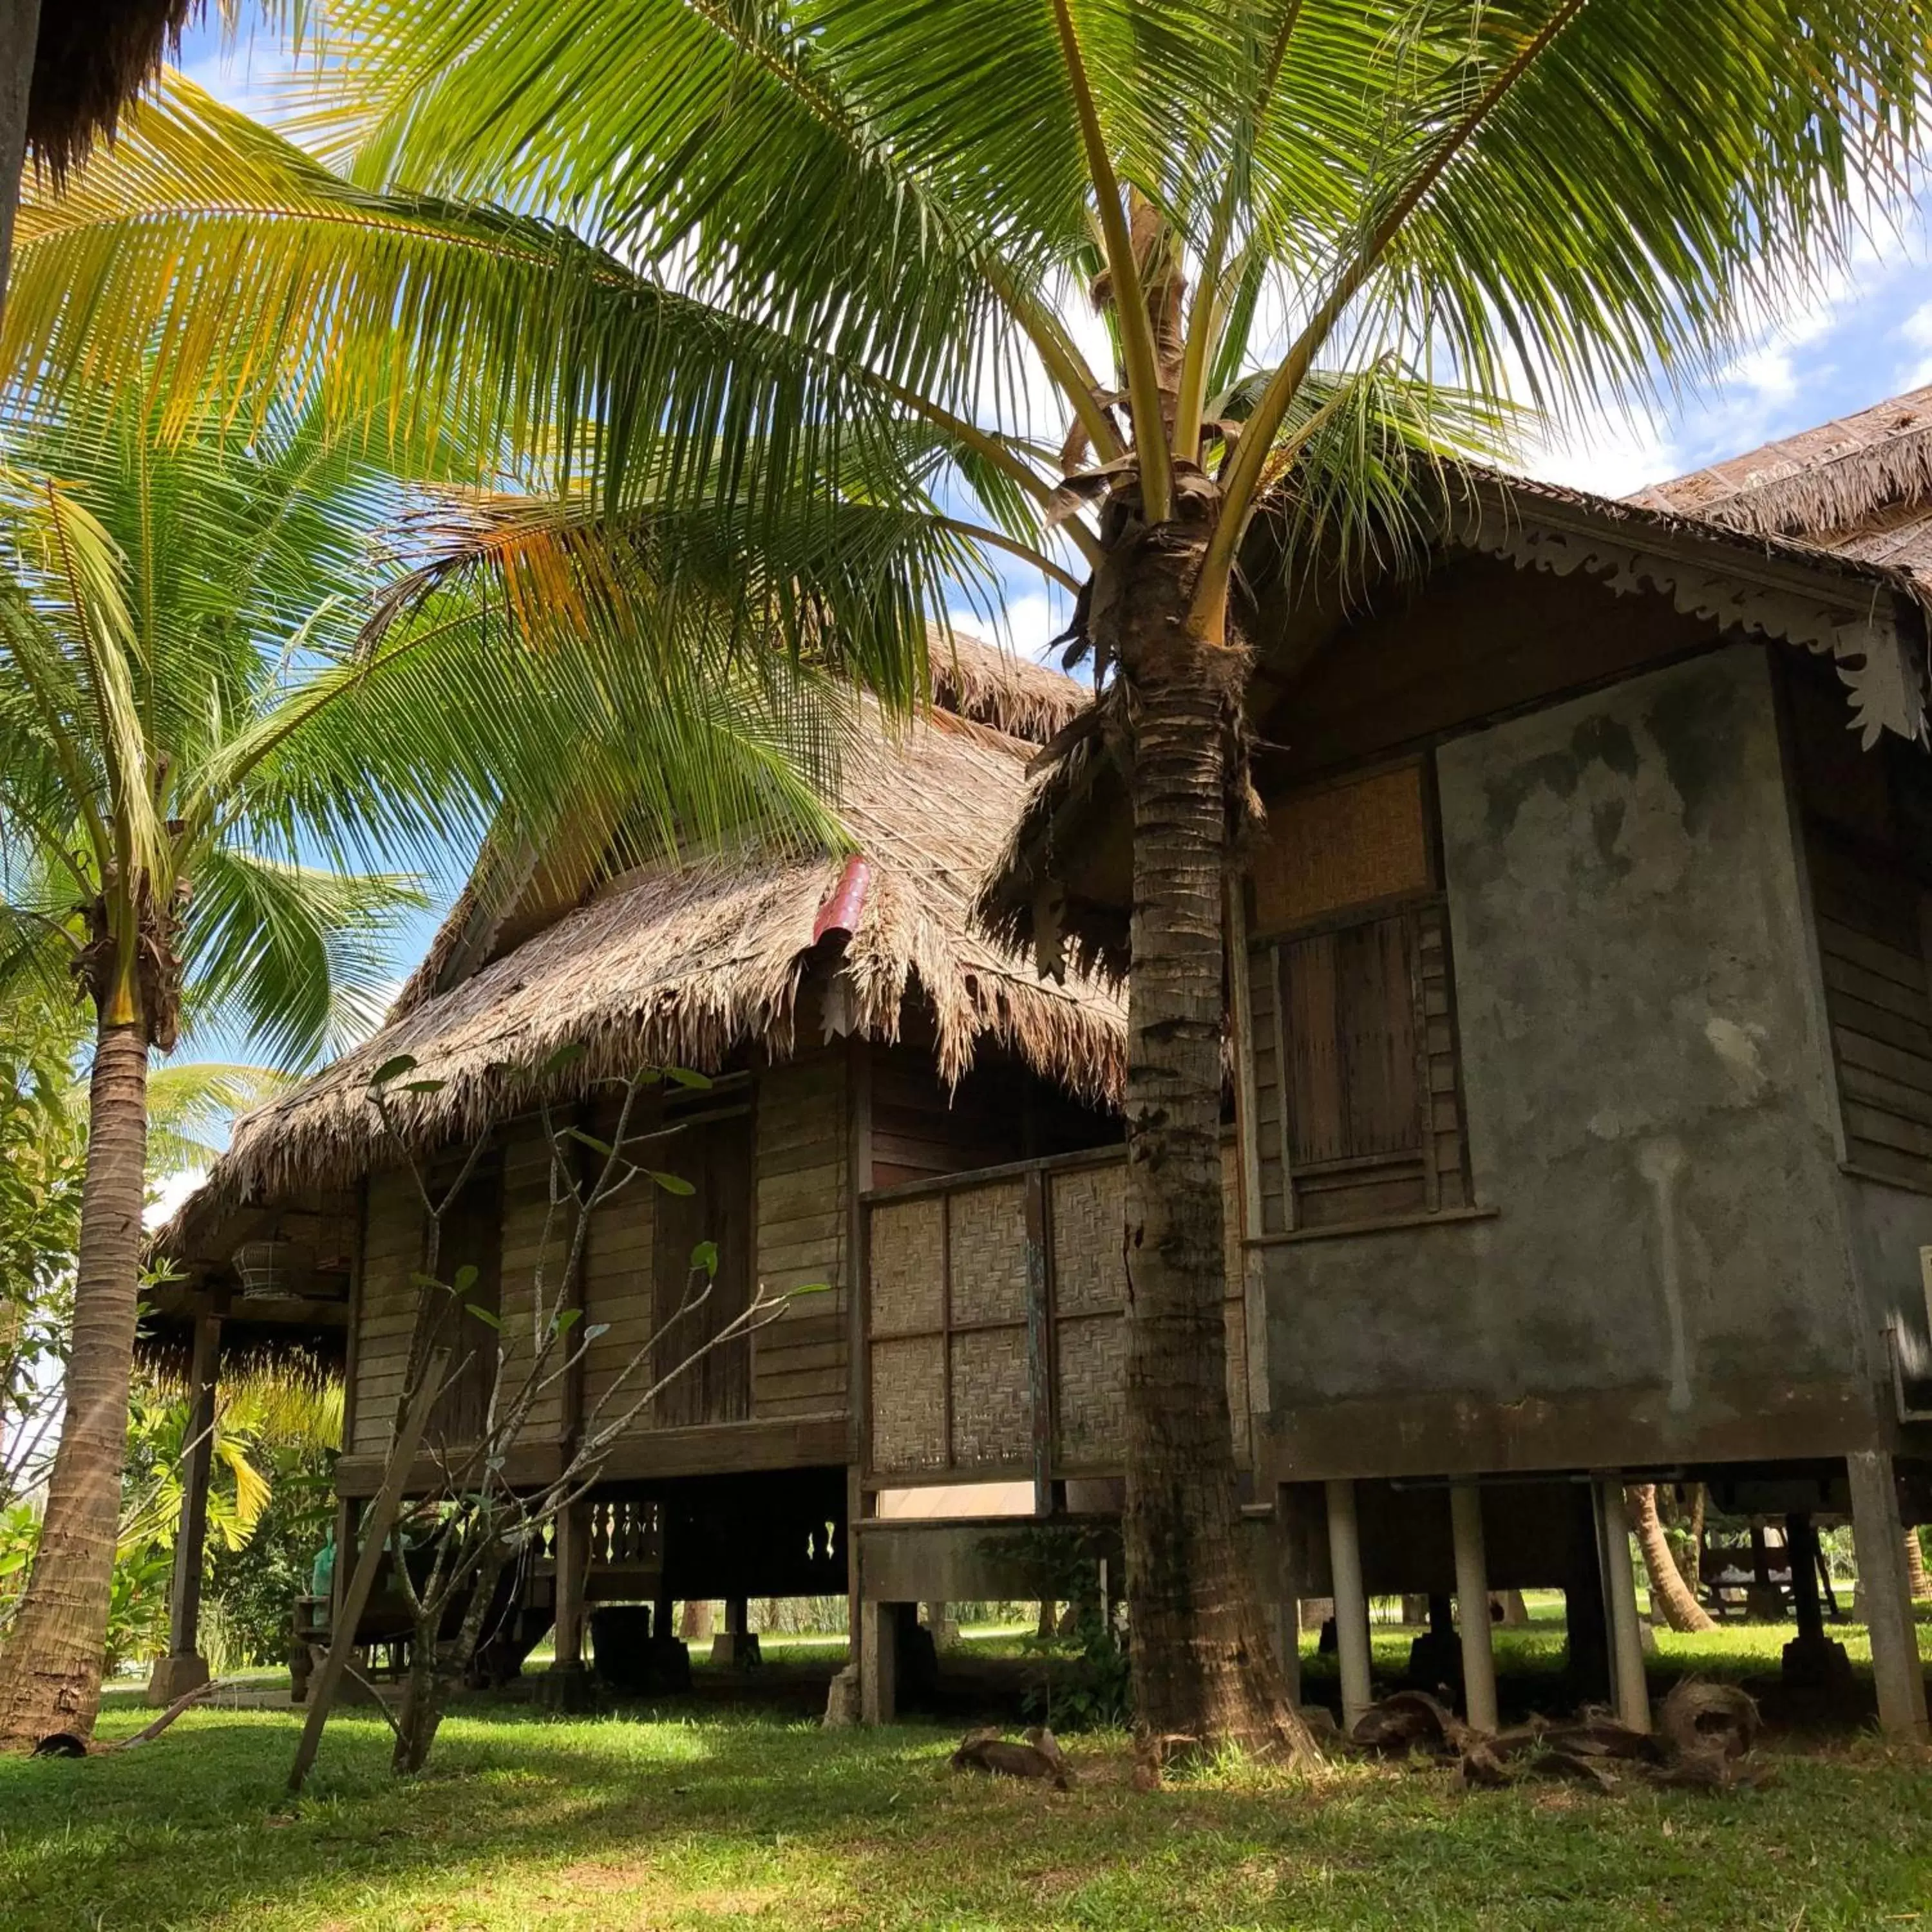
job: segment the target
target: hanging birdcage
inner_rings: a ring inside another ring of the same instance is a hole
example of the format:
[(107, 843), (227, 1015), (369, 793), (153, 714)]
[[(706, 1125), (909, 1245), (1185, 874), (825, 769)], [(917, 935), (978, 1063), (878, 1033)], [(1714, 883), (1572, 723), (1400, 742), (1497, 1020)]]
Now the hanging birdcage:
[(244, 1299), (254, 1300), (285, 1298), (293, 1292), (290, 1280), (290, 1244), (278, 1237), (253, 1240), (240, 1244), (234, 1252), (233, 1263)]

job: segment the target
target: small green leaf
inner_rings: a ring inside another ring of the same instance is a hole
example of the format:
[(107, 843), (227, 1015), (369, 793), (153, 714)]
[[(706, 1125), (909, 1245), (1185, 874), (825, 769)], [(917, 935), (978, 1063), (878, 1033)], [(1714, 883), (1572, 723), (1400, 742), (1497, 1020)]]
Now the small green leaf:
[(465, 1264), (458, 1268), (454, 1279), (454, 1291), (460, 1294), (466, 1294), (475, 1285), (479, 1276), (479, 1269), (474, 1264)]
[(663, 1070), (665, 1077), (681, 1087), (697, 1090), (710, 1090), (714, 1084), (711, 1078), (693, 1070), (676, 1066), (670, 1066)]
[(584, 1331), (584, 1338), (586, 1342), (595, 1339), (608, 1332), (610, 1325), (608, 1323), (595, 1323), (586, 1327)]
[(400, 1090), (413, 1094), (428, 1094), (441, 1091), (447, 1083), (438, 1078), (404, 1082)]
[(555, 1049), (540, 1065), (539, 1073), (547, 1076), (560, 1073), (584, 1058), (587, 1050), (581, 1042), (568, 1042)]
[(554, 1333), (560, 1335), (568, 1331), (582, 1317), (583, 1310), (578, 1308), (561, 1310), (552, 1316), (551, 1326)]
[(415, 1068), (418, 1064), (414, 1056), (402, 1054), (394, 1057), (386, 1062), (370, 1076), (370, 1084), (373, 1087), (381, 1087)]
[(718, 1264), (718, 1250), (716, 1242), (706, 1240), (699, 1242), (692, 1249), (689, 1264), (693, 1270), (703, 1270), (712, 1280), (716, 1278)]
[(478, 1304), (467, 1303), (466, 1308), (467, 1312), (484, 1323), (494, 1330), (500, 1330), (501, 1324), (500, 1318), (495, 1313)]
[(674, 1196), (690, 1197), (697, 1191), (694, 1184), (680, 1176), (656, 1170), (645, 1169), (650, 1177), (658, 1186)]
[(608, 1159), (614, 1150), (608, 1143), (591, 1135), (580, 1128), (572, 1126), (565, 1130), (567, 1137), (574, 1138), (600, 1156)]
[(784, 1292), (788, 1297), (832, 1292), (835, 1285), (826, 1280), (802, 1284)]
[(448, 1286), (436, 1276), (420, 1270), (411, 1270), (409, 1278), (412, 1285), (420, 1288), (436, 1288), (451, 1292)]

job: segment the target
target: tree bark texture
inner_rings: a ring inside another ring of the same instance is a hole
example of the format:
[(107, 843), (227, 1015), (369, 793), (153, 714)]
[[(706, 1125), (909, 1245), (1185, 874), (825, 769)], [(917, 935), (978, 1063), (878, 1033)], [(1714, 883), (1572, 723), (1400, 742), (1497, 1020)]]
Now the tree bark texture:
[(470, 1585), (463, 1616), (453, 1636), (440, 1636), (451, 1597), (440, 1592), (433, 1605), (426, 1603), (417, 1619), (392, 1754), (392, 1772), (396, 1775), (411, 1774), (424, 1768), (452, 1696), (467, 1678), (480, 1645), (483, 1625), (508, 1556), (501, 1545), (494, 1545), (482, 1559)]
[(1664, 1530), (1658, 1509), (1655, 1484), (1630, 1485), (1626, 1492), (1631, 1522), (1647, 1571), (1653, 1607), (1660, 1611), (1670, 1629), (1681, 1632), (1704, 1631), (1715, 1628), (1713, 1620), (1698, 1602), (1678, 1569)]
[(50, 1734), (90, 1737), (98, 1715), (118, 1528), (140, 1276), (146, 1138), (147, 1036), (140, 1022), (100, 1027), (90, 1085), (89, 1133), (75, 1283), (72, 1346), (64, 1390), (66, 1408), (49, 1486), (41, 1536), (27, 1590), (0, 1654), (0, 1748), (29, 1749)]
[(1179, 1740), (1313, 1752), (1287, 1695), (1243, 1552), (1226, 1370), (1221, 1150), (1228, 752), (1242, 698), (1245, 653), (1190, 634), (1185, 614), (1196, 534), (1172, 526), (1129, 536), (1103, 568), (1094, 603), (1109, 613), (1126, 698), (1133, 810), (1134, 874), (1126, 1100), (1127, 1151), (1125, 1243), (1129, 1342), (1126, 1373), (1125, 1555), (1136, 1720), (1144, 1744), (1163, 1756)]
[(40, 0), (0, 0), (0, 314), (3, 314), (12, 239), (26, 160), (26, 134), (40, 10)]
[(1916, 1600), (1932, 1598), (1932, 1576), (1929, 1576), (1919, 1528), (1908, 1526), (1904, 1533), (1905, 1561), (1910, 1594)]

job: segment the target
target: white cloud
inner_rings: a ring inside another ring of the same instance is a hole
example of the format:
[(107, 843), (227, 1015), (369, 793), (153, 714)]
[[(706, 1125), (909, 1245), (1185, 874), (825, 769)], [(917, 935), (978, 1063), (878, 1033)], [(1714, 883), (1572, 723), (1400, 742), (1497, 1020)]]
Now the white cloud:
[(1678, 466), (1673, 450), (1654, 421), (1642, 414), (1625, 416), (1607, 412), (1579, 424), (1556, 426), (1525, 450), (1520, 467), (1528, 476), (1610, 497), (1627, 495), (1674, 473)]
[(1058, 667), (1060, 647), (1049, 647), (1050, 640), (1064, 628), (1070, 610), (1070, 599), (1058, 590), (1025, 592), (1007, 597), (1000, 621), (990, 624), (983, 615), (955, 608), (948, 614), (955, 631), (1001, 645), (1018, 656)]
[(199, 1184), (203, 1176), (200, 1172), (172, 1175), (158, 1186), (143, 1214), (143, 1226), (151, 1230), (166, 1221)]

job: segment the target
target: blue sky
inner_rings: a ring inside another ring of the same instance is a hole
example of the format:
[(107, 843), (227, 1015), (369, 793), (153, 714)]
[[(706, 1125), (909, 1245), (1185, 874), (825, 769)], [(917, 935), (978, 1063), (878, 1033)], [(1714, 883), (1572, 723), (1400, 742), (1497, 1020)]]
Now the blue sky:
[[(1610, 413), (1552, 430), (1524, 460), (1532, 474), (1616, 496), (1876, 403), (1906, 389), (1932, 383), (1932, 194), (1888, 232), (1874, 236), (1847, 268), (1766, 317), (1758, 340), (1707, 386), (1654, 413), (1630, 417)], [(260, 46), (224, 58), (215, 30), (202, 26), (186, 36), (180, 63), (202, 86), (242, 106), (248, 106), (250, 79), (280, 64), (274, 48)], [(1063, 621), (1064, 598), (1048, 596), (1031, 576), (1014, 576), (1006, 581), (1008, 641), (1035, 655)], [(406, 967), (422, 953), (435, 922), (426, 915), (398, 938), (398, 961)], [(227, 1055), (238, 1043), (210, 1040), (200, 1050)], [(986, 626), (958, 612), (969, 628)]]

